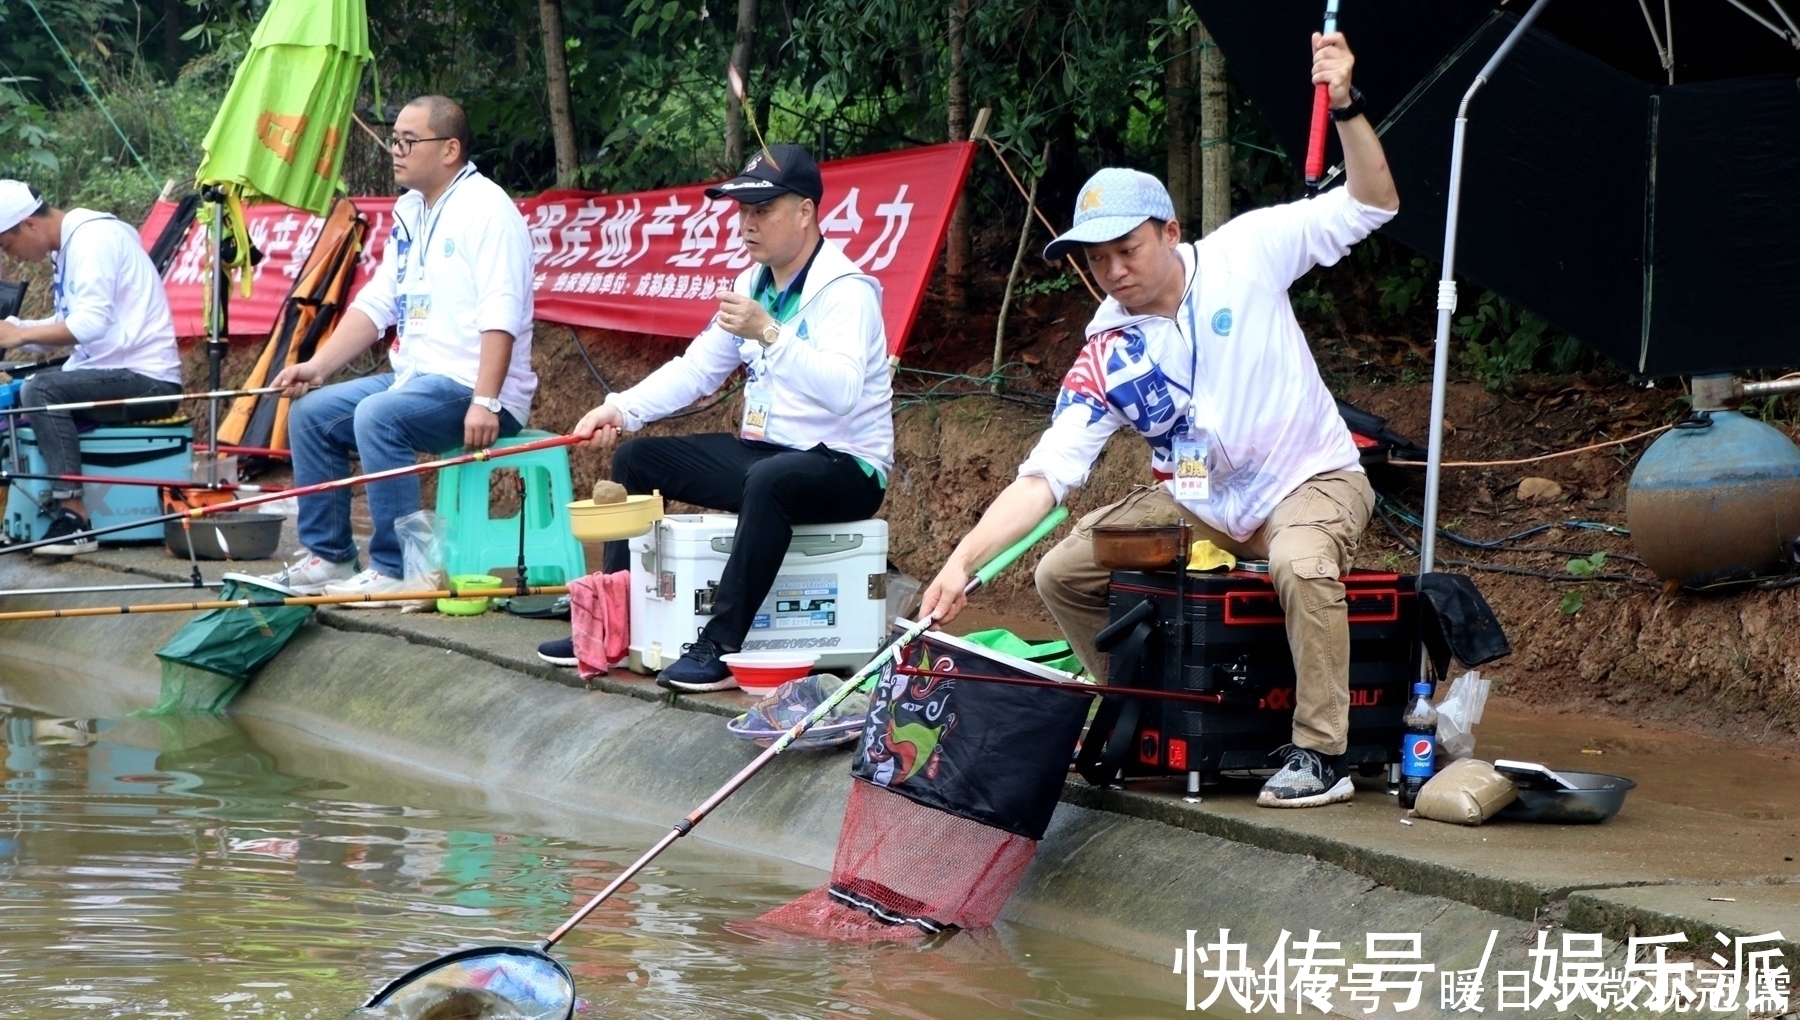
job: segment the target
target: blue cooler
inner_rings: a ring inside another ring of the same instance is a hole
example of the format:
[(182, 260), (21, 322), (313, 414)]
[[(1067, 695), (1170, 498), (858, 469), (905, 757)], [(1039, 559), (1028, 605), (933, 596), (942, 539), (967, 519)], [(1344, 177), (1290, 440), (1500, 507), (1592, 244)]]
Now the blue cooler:
[[(82, 474), (168, 480), (172, 486), (191, 483), (192, 428), (186, 425), (121, 425), (100, 427), (80, 435)], [(84, 497), (93, 527), (100, 528), (162, 517), (161, 489), (152, 485), (85, 484)], [(40, 509), (43, 499), (55, 483), (38, 479), (15, 479), (9, 484), (3, 529), (8, 540), (19, 543), (37, 540), (47, 531), (51, 518)], [(44, 474), (49, 469), (36, 442), (33, 428), (21, 427), (11, 437), (19, 443), (21, 473)], [(162, 542), (165, 534), (160, 522), (99, 536), (101, 543)], [(9, 450), (0, 461), (9, 472), (14, 467)]]

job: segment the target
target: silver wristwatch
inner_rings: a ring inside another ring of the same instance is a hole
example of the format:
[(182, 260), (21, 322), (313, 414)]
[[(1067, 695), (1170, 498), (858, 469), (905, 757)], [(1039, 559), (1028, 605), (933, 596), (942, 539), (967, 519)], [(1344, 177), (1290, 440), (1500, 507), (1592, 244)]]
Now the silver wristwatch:
[(497, 415), (503, 411), (503, 405), (497, 397), (490, 397), (472, 396), (471, 403)]

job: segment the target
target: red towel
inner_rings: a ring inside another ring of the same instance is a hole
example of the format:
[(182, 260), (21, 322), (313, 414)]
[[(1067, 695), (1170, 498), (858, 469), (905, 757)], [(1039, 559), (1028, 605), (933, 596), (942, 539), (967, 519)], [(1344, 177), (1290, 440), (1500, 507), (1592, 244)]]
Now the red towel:
[(594, 573), (575, 580), (569, 585), (574, 647), (578, 664), (578, 675), (584, 680), (606, 673), (611, 665), (627, 654), (629, 639), (629, 571), (622, 570), (609, 574)]

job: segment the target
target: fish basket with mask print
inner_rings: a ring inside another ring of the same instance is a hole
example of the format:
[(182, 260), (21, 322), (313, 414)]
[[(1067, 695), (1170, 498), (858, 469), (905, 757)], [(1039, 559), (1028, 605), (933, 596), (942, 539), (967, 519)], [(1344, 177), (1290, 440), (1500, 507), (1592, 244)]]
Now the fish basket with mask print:
[[(862, 737), (852, 763), (853, 782), (829, 884), (762, 918), (781, 927), (851, 939), (893, 939), (991, 925), (1027, 869), (1056, 807), (1093, 690), (1069, 674), (935, 631), (911, 641), (881, 672)], [(979, 681), (972, 677), (999, 677), (1070, 685), (1069, 691)]]

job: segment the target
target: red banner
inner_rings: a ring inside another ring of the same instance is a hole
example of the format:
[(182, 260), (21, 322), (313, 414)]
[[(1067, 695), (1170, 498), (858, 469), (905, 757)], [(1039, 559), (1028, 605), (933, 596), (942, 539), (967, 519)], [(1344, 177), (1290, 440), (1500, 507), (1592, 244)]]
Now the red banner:
[[(531, 231), (536, 269), (534, 285), (536, 318), (560, 323), (675, 336), (698, 334), (717, 309), (717, 296), (751, 260), (739, 240), (735, 201), (706, 199), (703, 183), (679, 188), (620, 195), (555, 191), (518, 202)], [(826, 195), (819, 212), (824, 236), (882, 284), (884, 315), (892, 353), (900, 353), (937, 258), (949, 218), (974, 154), (974, 143), (951, 143), (822, 163)], [(250, 238), (264, 253), (248, 299), (234, 288), (230, 303), (230, 328), (237, 335), (267, 333), (319, 233), (321, 218), (276, 204), (247, 207)], [(165, 276), (178, 336), (204, 336), (203, 297), (208, 274), (204, 230), (195, 224)], [(370, 246), (361, 256), (355, 285), (358, 289), (377, 265), (391, 225), (392, 198), (356, 198), (356, 206), (371, 219)], [(140, 233), (148, 249), (175, 208), (159, 201)]]

